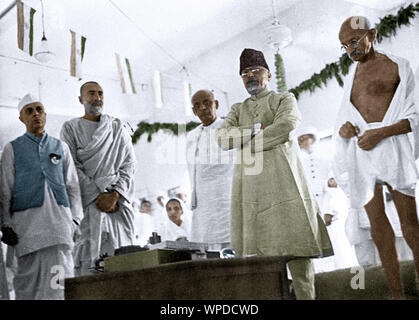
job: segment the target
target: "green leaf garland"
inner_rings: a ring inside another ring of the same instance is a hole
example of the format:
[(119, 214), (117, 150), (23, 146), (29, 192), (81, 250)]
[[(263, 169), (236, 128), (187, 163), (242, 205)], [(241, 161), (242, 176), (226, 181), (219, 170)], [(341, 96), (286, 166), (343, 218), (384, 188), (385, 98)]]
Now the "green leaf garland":
[[(343, 54), (338, 61), (326, 65), (320, 72), (313, 75), (307, 80), (304, 81), (297, 86), (288, 91), (292, 92), (295, 96), (297, 100), (302, 92), (307, 91), (313, 93), (316, 89), (327, 85), (327, 83), (330, 79), (335, 78), (341, 88), (344, 84), (342, 77), (348, 74), (350, 65), (354, 62), (345, 54)], [(396, 35), (397, 29), (404, 25), (409, 25), (411, 19), (415, 18), (417, 12), (419, 12), (419, 2), (415, 4), (411, 4), (405, 8), (403, 7), (399, 9), (396, 15), (388, 15), (380, 19), (380, 22), (375, 27), (377, 30), (377, 42), (380, 43), (384, 39)]]
[[(147, 141), (150, 142), (152, 141), (152, 135), (157, 132), (161, 130), (165, 130), (170, 132), (175, 135), (179, 135), (179, 127), (183, 124), (173, 123), (155, 123), (151, 124), (143, 121), (138, 124), (138, 127), (132, 136), (132, 141), (134, 145), (140, 139), (142, 135), (147, 134)], [(190, 131), (197, 127), (200, 123), (190, 121), (186, 125), (186, 132)]]
[[(349, 68), (353, 62), (346, 54), (343, 54), (338, 61), (328, 64), (318, 73), (313, 74), (310, 78), (302, 82), (297, 86), (289, 90), (298, 99), (301, 93), (307, 91), (312, 93), (317, 89), (327, 85), (328, 81), (334, 77), (341, 87), (344, 83), (342, 77), (348, 74)], [(380, 21), (375, 27), (377, 30), (377, 42), (381, 43), (384, 38), (388, 38), (396, 35), (397, 29), (404, 25), (409, 25), (411, 19), (415, 18), (417, 12), (419, 12), (419, 3), (409, 5), (405, 8), (401, 6), (396, 15), (388, 15), (380, 19)], [(147, 141), (151, 142), (153, 134), (161, 130), (167, 130), (178, 136), (178, 128), (180, 124), (176, 123), (155, 123), (151, 124), (143, 121), (139, 123), (137, 129), (132, 136), (132, 141), (134, 144), (140, 139), (143, 134), (148, 134)], [(275, 59), (277, 86), (278, 92), (286, 91), (285, 72), (282, 58), (279, 54), (275, 54)], [(190, 122), (186, 124), (186, 133), (197, 127), (200, 124), (196, 122)]]
[(285, 71), (284, 67), (283, 60), (280, 54), (276, 53), (278, 54), (275, 54), (275, 63), (276, 71), (277, 87), (277, 91), (279, 92), (283, 92), (287, 91), (287, 87), (285, 77)]

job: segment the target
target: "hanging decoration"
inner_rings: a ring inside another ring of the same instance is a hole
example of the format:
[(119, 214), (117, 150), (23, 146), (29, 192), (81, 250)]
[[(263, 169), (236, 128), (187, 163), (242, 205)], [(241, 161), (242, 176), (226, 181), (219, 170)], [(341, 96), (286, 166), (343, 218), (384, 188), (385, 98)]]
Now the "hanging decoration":
[[(152, 141), (152, 135), (160, 130), (165, 130), (170, 132), (177, 136), (179, 132), (179, 123), (155, 123), (151, 124), (144, 121), (139, 123), (137, 129), (132, 136), (132, 141), (134, 144), (140, 139), (143, 134), (147, 134), (147, 141), (150, 142)], [(197, 127), (201, 123), (194, 122), (190, 122), (186, 123), (186, 132), (190, 131)]]
[(82, 63), (84, 55), (85, 49), (86, 37), (83, 36), (71, 30), (70, 29), (71, 37), (71, 44), (70, 67), (70, 72), (71, 76), (78, 78), (80, 81), (82, 78)]
[(192, 114), (192, 105), (191, 101), (192, 93), (192, 87), (190, 82), (186, 81), (184, 81), (183, 84), (183, 89), (184, 105), (185, 115), (187, 116), (191, 116)]
[(278, 52), (276, 55), (275, 53), (275, 61), (276, 73), (277, 87), (277, 91), (279, 92), (283, 92), (287, 91), (287, 87), (285, 77), (285, 71), (282, 57), (281, 56)]
[[(135, 85), (133, 78), (131, 67), (130, 63), (128, 58), (124, 58), (121, 63), (121, 58), (119, 54), (115, 53), (119, 77), (122, 90), (122, 93), (126, 93), (137, 94), (136, 90)], [(129, 81), (129, 85), (127, 89), (127, 81)]]
[(26, 5), (22, 1), (18, 0), (17, 3), (17, 32), (18, 48), (23, 51), (27, 53), (31, 56), (33, 55), (33, 47), (34, 39), (33, 41), (34, 33), (34, 17), (36, 10)]
[[(338, 61), (328, 64), (318, 73), (313, 74), (310, 78), (304, 81), (294, 88), (288, 90), (293, 93), (298, 100), (300, 94), (306, 91), (313, 92), (318, 88), (325, 86), (330, 79), (335, 78), (340, 87), (344, 85), (342, 77), (348, 74), (350, 65), (354, 62), (345, 54), (343, 54)], [(377, 42), (381, 43), (383, 39), (396, 35), (397, 29), (404, 25), (409, 25), (411, 19), (415, 18), (417, 12), (419, 12), (419, 2), (415, 4), (411, 4), (405, 8), (403, 7), (399, 9), (396, 15), (388, 15), (380, 19), (380, 22), (375, 27), (377, 30)]]
[(162, 108), (164, 102), (163, 99), (163, 90), (161, 73), (159, 71), (155, 70), (152, 74), (152, 87), (154, 106), (157, 110), (158, 109)]

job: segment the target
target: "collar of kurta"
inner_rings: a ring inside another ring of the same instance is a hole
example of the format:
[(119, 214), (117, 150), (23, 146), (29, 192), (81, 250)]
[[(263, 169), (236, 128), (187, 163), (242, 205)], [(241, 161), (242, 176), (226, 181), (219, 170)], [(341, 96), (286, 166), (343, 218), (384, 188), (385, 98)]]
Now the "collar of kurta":
[(216, 118), (210, 125), (206, 126), (203, 126), (202, 124), (202, 130), (207, 130), (215, 126), (216, 123), (218, 119), (218, 117), (216, 117)]
[(269, 90), (266, 88), (259, 93), (255, 95), (251, 95), (251, 99), (254, 100), (260, 99), (261, 98), (265, 96), (270, 93), (270, 90)]
[(42, 138), (37, 137), (33, 134), (29, 132), (26, 132), (25, 135), (27, 137), (33, 141), (38, 144), (42, 141), (46, 141), (45, 140), (47, 137), (47, 133), (46, 135), (45, 130), (42, 137)]

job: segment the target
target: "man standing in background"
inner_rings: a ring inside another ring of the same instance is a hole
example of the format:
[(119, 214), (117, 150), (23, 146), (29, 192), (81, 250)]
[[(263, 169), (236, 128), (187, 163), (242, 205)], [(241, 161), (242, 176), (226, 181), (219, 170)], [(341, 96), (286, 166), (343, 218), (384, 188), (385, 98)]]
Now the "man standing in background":
[(219, 250), (230, 246), (231, 193), (233, 170), (233, 156), (232, 152), (224, 151), (218, 145), (216, 139), (216, 130), (225, 122), (216, 115), (219, 103), (214, 97), (213, 93), (208, 90), (199, 90), (192, 97), (193, 113), (203, 122), (189, 134), (187, 148), (190, 162), (189, 167), (192, 190), (191, 205), (191, 209), (193, 210), (192, 221), (191, 241), (220, 245)]
[(319, 206), (333, 246), (334, 256), (312, 260), (316, 273), (325, 272), (357, 265), (354, 249), (350, 244), (345, 232), (345, 222), (347, 213), (346, 198), (342, 191), (337, 185), (333, 177), (331, 177), (330, 164), (330, 160), (324, 155), (319, 153), (316, 148), (319, 139), (316, 128), (310, 127), (304, 127), (299, 130), (298, 142), (300, 147), (300, 158), (304, 168), (309, 187)]

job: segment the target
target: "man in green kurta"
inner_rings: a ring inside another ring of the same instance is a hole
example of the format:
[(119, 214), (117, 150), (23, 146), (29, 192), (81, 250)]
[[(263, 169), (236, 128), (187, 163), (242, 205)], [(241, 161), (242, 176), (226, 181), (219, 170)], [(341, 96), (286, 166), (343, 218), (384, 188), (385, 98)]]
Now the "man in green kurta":
[(295, 97), (290, 92), (276, 93), (267, 89), (271, 74), (262, 52), (251, 49), (245, 49), (240, 56), (240, 72), (245, 88), (251, 96), (241, 103), (234, 104), (223, 125), (217, 132), (218, 143), (225, 150), (237, 148), (239, 162), (236, 165), (233, 179), (231, 232), (233, 249), (241, 256), (260, 255), (276, 255), (292, 257), (288, 264), (297, 299), (314, 299), (315, 295), (313, 266), (310, 258), (330, 256), (333, 252), (326, 228), (320, 216), (320, 210), (308, 188), (302, 165), (298, 157), (298, 146), (292, 138), (292, 134), (301, 120)]

